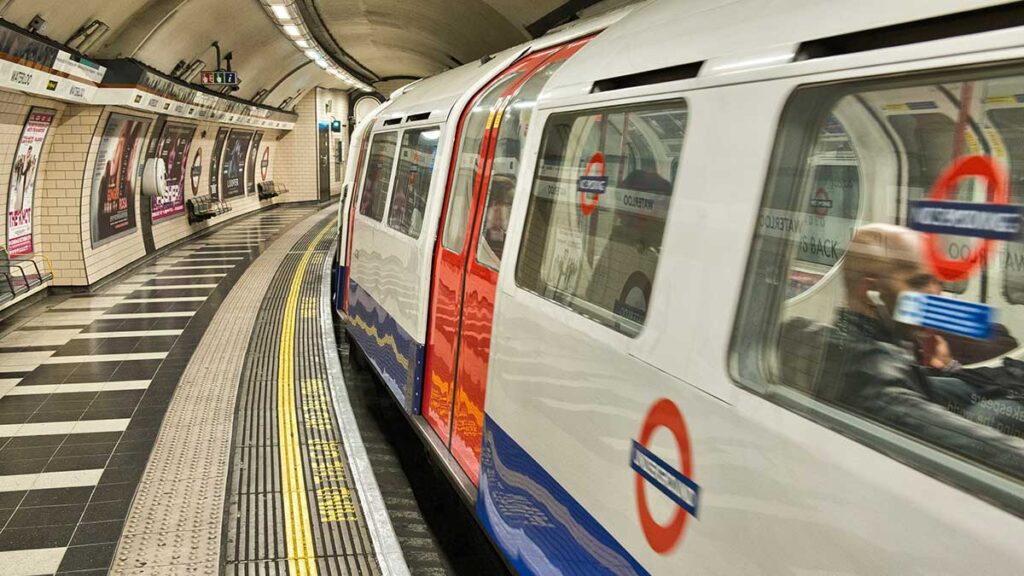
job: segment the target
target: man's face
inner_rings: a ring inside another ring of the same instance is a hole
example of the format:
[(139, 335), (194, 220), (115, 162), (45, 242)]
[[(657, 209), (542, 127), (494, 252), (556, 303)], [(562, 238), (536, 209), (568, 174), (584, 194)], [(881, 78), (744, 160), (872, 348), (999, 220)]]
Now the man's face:
[(942, 285), (923, 261), (923, 256), (918, 249), (911, 252), (904, 253), (902, 257), (893, 261), (888, 274), (879, 282), (880, 296), (891, 314), (895, 311), (898, 298), (902, 292), (917, 292), (938, 295), (942, 289)]

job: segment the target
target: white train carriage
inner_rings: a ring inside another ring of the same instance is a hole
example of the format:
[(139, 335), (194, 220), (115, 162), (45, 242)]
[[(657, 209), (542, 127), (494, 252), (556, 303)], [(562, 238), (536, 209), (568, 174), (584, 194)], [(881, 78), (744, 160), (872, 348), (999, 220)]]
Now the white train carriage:
[(347, 332), (408, 414), (423, 414), (438, 441), (439, 450), (453, 453), (453, 464), (469, 490), (475, 491), (482, 437), (484, 392), (494, 284), (521, 148), (537, 96), (550, 75), (591, 37), (632, 9), (625, 8), (577, 23), (523, 45), (408, 86), (392, 97), (352, 149), (362, 151), (350, 205), (347, 256), (340, 264), (346, 273), (342, 307), (348, 319)]
[[(861, 2), (658, 2), (641, 7), (594, 39), (555, 73), (539, 98), (511, 211), (494, 312), (477, 514), (506, 557), (522, 574), (1019, 574), (1024, 563), (1024, 429), (1021, 271), (1020, 200), (1024, 191), (1024, 7), (1019, 3), (959, 1)], [(913, 314), (896, 295), (955, 311)], [(921, 217), (923, 209), (954, 211), (946, 219)], [(892, 316), (933, 329), (899, 327)], [(996, 313), (994, 323), (970, 315)]]

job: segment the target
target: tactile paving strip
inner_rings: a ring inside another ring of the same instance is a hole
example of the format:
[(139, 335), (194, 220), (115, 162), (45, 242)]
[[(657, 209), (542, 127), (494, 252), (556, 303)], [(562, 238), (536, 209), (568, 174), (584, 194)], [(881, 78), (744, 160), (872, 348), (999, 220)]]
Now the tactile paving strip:
[(257, 258), (230, 292), (210, 324), (180, 381), (130, 511), (111, 570), (114, 575), (219, 574), (222, 521), (237, 390), (246, 359), (239, 339), (253, 332), (258, 309), (273, 277), (295, 243), (321, 219), (307, 218), (285, 233)]
[[(242, 575), (315, 574), (334, 575), (381, 574), (354, 479), (347, 469), (346, 449), (333, 408), (321, 326), (322, 275), (334, 237), (334, 229), (325, 218), (296, 244), (296, 251), (287, 256), (273, 280), (256, 319), (240, 387), (229, 493), (229, 504), (225, 518), (225, 573)], [(304, 484), (306, 510), (296, 510), (296, 500), (288, 489), (297, 483)], [(281, 430), (295, 430), (295, 442)], [(278, 396), (280, 391), (290, 391), (291, 398)], [(287, 461), (294, 457), (290, 473)]]

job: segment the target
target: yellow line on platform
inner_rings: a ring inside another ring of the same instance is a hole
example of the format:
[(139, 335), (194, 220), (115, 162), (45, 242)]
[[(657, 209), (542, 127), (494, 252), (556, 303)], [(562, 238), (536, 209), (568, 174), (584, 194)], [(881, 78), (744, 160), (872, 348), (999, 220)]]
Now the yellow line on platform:
[(278, 426), (282, 485), (289, 572), (293, 576), (317, 576), (318, 572), (313, 544), (312, 529), (303, 468), (295, 399), (296, 395), (294, 366), (295, 348), (295, 326), (302, 281), (314, 250), (324, 236), (334, 228), (334, 219), (320, 231), (302, 257), (295, 272), (285, 304), (280, 338), (277, 393), (278, 403)]

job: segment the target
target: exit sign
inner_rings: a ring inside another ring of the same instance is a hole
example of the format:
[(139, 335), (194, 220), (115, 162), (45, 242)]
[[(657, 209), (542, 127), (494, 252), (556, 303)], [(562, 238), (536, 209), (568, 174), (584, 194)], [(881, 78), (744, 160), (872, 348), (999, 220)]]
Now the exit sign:
[(207, 85), (238, 85), (238, 81), (237, 74), (232, 71), (201, 71), (201, 83)]

